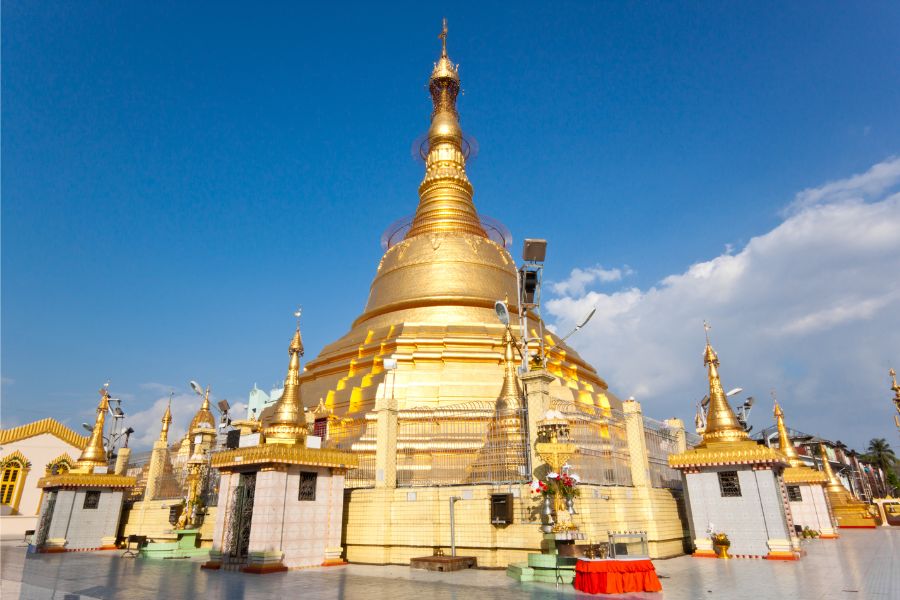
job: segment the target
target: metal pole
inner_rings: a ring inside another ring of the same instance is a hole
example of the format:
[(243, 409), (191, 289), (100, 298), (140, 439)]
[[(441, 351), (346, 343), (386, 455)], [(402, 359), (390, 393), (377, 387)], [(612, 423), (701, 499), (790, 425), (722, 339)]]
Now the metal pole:
[(460, 500), (460, 497), (454, 496), (449, 497), (450, 523), (450, 529), (451, 551), (451, 557), (456, 557), (455, 528), (454, 505), (456, 501)]

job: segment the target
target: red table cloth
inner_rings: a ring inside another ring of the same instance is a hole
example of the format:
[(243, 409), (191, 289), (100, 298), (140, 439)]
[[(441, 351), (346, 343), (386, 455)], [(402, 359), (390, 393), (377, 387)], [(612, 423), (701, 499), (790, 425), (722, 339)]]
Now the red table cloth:
[(662, 591), (662, 587), (656, 574), (653, 564), (649, 559), (633, 560), (583, 560), (579, 559), (576, 564), (574, 586), (577, 590), (589, 593), (619, 593), (647, 591), (652, 592)]

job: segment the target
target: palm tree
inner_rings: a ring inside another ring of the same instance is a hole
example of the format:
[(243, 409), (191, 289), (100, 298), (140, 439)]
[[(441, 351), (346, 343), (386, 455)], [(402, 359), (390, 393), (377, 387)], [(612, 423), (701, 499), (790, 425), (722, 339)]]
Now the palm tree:
[(866, 455), (862, 458), (868, 462), (881, 468), (885, 474), (889, 473), (897, 462), (897, 457), (890, 445), (884, 438), (876, 438), (871, 440), (868, 446)]

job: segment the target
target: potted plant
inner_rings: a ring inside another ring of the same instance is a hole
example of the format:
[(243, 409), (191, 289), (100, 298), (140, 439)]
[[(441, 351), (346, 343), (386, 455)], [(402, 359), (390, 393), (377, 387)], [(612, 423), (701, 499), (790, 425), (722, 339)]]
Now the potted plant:
[(730, 547), (730, 541), (726, 533), (722, 532), (713, 534), (711, 537), (716, 556), (723, 559), (729, 559), (728, 550)]

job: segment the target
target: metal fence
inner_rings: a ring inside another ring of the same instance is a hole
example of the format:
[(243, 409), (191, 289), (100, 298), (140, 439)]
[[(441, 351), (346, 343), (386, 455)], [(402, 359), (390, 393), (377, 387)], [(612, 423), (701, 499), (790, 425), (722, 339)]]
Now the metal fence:
[[(396, 427), (396, 467), (398, 487), (438, 486), (483, 483), (507, 483), (527, 481), (527, 445), (524, 416), (522, 409), (499, 410), (491, 402), (474, 402), (444, 407), (419, 407), (398, 411)], [(354, 452), (359, 462), (359, 467), (348, 472), (345, 484), (347, 488), (374, 487), (376, 477), (375, 466), (377, 415), (369, 414), (362, 418), (350, 419), (335, 419), (329, 422), (324, 447)]]
[(345, 477), (345, 488), (364, 488), (375, 487), (375, 455), (377, 431), (377, 423), (375, 414), (368, 414), (364, 417), (358, 418), (336, 418), (328, 422), (323, 447), (352, 452), (358, 460), (358, 467), (348, 471)]
[(578, 446), (578, 452), (568, 461), (573, 471), (579, 475), (583, 483), (611, 486), (632, 486), (629, 452), (623, 413), (617, 410), (597, 407), (559, 400), (554, 400), (550, 407), (562, 413), (570, 425), (570, 441)]
[(652, 487), (676, 489), (682, 489), (682, 484), (680, 472), (668, 466), (668, 458), (670, 454), (679, 453), (678, 434), (665, 423), (647, 417), (643, 417), (645, 443), (647, 450), (650, 480)]
[[(186, 478), (188, 471), (184, 459), (179, 460), (178, 456), (170, 451), (158, 453), (155, 458), (152, 452), (143, 452), (134, 454), (129, 458), (126, 474), (136, 478), (136, 484), (127, 497), (126, 501), (133, 502), (145, 500), (174, 500), (184, 498), (186, 491)], [(201, 468), (201, 498), (206, 506), (216, 506), (218, 501), (218, 488), (220, 475), (217, 469), (212, 468), (209, 461), (211, 457), (207, 453), (207, 461)], [(152, 460), (161, 461), (158, 467), (159, 481), (151, 498), (146, 493), (151, 464)]]
[(491, 402), (473, 402), (441, 408), (420, 407), (399, 412), (397, 427), (397, 485), (401, 487), (488, 483), (509, 483), (527, 480), (527, 446), (524, 416), (521, 409), (498, 410)]

